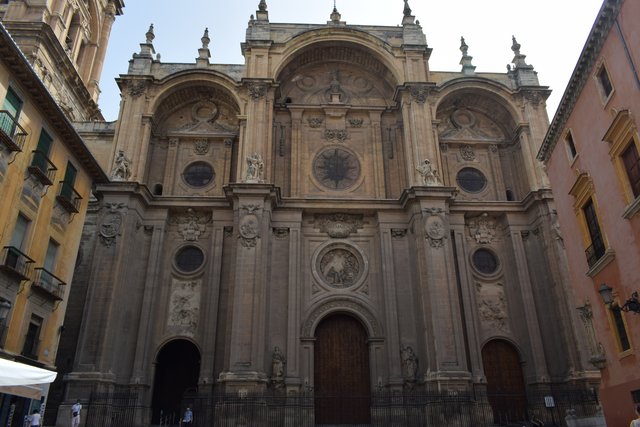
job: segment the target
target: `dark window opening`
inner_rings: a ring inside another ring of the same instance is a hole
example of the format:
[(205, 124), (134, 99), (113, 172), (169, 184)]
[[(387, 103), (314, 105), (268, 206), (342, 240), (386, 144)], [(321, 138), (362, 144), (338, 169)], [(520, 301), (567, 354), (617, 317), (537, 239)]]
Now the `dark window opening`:
[(34, 359), (38, 358), (39, 337), (43, 321), (43, 319), (35, 315), (32, 315), (26, 334), (22, 352), (21, 354), (26, 357)]
[(606, 98), (608, 98), (613, 91), (613, 87), (610, 78), (606, 69), (603, 65), (598, 72), (598, 79), (600, 83), (601, 87)]
[(628, 351), (631, 347), (622, 315), (622, 310), (610, 310), (613, 316), (617, 334), (619, 339), (620, 347), (622, 351)]
[(571, 160), (575, 158), (577, 154), (577, 152), (573, 138), (572, 133), (568, 132), (565, 137), (565, 140), (571, 156)]
[(163, 185), (161, 184), (155, 184), (154, 187), (153, 191), (153, 195), (157, 196), (161, 196), (163, 193)]
[(487, 181), (483, 173), (480, 171), (474, 168), (467, 167), (462, 169), (458, 172), (456, 180), (459, 186), (464, 190), (471, 193), (477, 193), (481, 191), (486, 187)]
[(588, 264), (590, 268), (605, 254), (605, 247), (593, 201), (591, 198), (583, 207), (583, 211), (587, 225), (588, 230), (591, 241), (591, 246), (586, 251)]
[(204, 262), (204, 255), (201, 249), (194, 246), (188, 246), (181, 249), (176, 255), (175, 259), (176, 265), (178, 269), (184, 272), (188, 273), (196, 271)]
[(640, 196), (640, 157), (636, 146), (634, 140), (632, 140), (627, 149), (622, 154), (622, 159), (634, 197)]
[(478, 271), (485, 274), (492, 274), (496, 272), (498, 268), (499, 263), (497, 257), (490, 251), (486, 249), (479, 249), (473, 254), (472, 261), (473, 259), (473, 264)]
[(507, 189), (506, 191), (506, 195), (507, 201), (515, 201), (516, 199), (514, 193), (511, 189)]
[(203, 187), (207, 185), (212, 182), (215, 176), (212, 166), (205, 162), (195, 162), (186, 167), (183, 176), (185, 181), (190, 185), (194, 187)]

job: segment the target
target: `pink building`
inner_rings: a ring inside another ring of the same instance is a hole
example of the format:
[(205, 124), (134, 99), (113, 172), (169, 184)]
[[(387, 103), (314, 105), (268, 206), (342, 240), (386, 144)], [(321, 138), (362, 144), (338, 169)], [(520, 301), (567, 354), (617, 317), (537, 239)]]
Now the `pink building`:
[(580, 310), (590, 341), (591, 363), (602, 370), (601, 399), (608, 426), (627, 426), (634, 417), (634, 403), (640, 404), (640, 316), (636, 315), (639, 308), (636, 292), (640, 289), (640, 139), (638, 131), (640, 103), (640, 0), (605, 0), (594, 25), (537, 158), (545, 162), (555, 197), (559, 224), (559, 237), (565, 244), (576, 307)]

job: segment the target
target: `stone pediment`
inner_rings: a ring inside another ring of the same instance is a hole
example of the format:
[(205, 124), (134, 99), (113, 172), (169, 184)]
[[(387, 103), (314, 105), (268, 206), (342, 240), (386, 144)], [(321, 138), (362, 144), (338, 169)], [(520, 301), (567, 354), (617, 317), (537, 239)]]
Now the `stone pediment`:
[(441, 121), (439, 136), (441, 140), (445, 140), (466, 141), (470, 140), (485, 141), (492, 141), (496, 142), (505, 140), (504, 134), (500, 127), (492, 120), (483, 114), (475, 112), (465, 108), (460, 108), (455, 110), (450, 114), (444, 117), (438, 117)]
[(198, 121), (193, 121), (195, 122), (188, 123), (176, 129), (169, 129), (168, 132), (171, 136), (190, 135), (200, 135), (204, 134), (214, 136), (218, 135), (221, 136), (234, 136), (238, 133), (237, 129), (222, 123), (205, 121), (206, 122)]

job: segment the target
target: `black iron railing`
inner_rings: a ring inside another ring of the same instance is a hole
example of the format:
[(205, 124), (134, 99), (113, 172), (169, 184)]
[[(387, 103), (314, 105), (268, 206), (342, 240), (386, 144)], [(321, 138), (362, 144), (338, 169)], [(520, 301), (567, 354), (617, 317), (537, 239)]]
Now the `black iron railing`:
[(0, 268), (9, 274), (14, 276), (22, 280), (30, 280), (32, 273), (34, 260), (22, 252), (18, 248), (11, 246), (7, 246), (2, 249), (2, 253), (0, 256)]
[(33, 156), (31, 163), (28, 168), (29, 173), (37, 179), (41, 184), (48, 186), (53, 184), (55, 178), (55, 174), (57, 170), (56, 166), (51, 161), (43, 152), (37, 150), (32, 152)]
[[(546, 426), (565, 426), (564, 416), (569, 409), (579, 417), (589, 417), (595, 415), (600, 407), (595, 391), (562, 385), (549, 387), (526, 395), (527, 403), (523, 413), (515, 414), (513, 419), (496, 413), (490, 402), (494, 398), (500, 398), (508, 395), (488, 395), (484, 390), (477, 392), (433, 393), (421, 391), (399, 392), (376, 392), (369, 396), (341, 396), (343, 411), (360, 411), (357, 405), (363, 401), (369, 402), (367, 423), (350, 422), (352, 426), (380, 427), (398, 426), (407, 427), (422, 427), (426, 426), (449, 427), (530, 426), (534, 417)], [(256, 427), (313, 427), (320, 425), (317, 417), (318, 403), (335, 396), (315, 396), (313, 392), (289, 395), (283, 392), (274, 391), (258, 394), (223, 394), (205, 395), (193, 393), (185, 395), (180, 406), (171, 408), (149, 408), (142, 405), (135, 391), (93, 396), (87, 407), (87, 425), (102, 427), (119, 425), (134, 426), (147, 426), (150, 416), (153, 426), (178, 426), (182, 414), (188, 405), (193, 411), (194, 426), (213, 426), (234, 427), (238, 425)]]
[(28, 134), (18, 123), (11, 113), (5, 110), (0, 110), (0, 142), (4, 144), (10, 152), (18, 151), (22, 151), (26, 138)]
[(34, 279), (32, 283), (32, 289), (41, 291), (55, 300), (63, 300), (65, 282), (60, 279), (50, 272), (43, 268), (34, 268)]
[(60, 204), (70, 213), (79, 213), (80, 203), (82, 199), (79, 193), (75, 189), (72, 182), (61, 181), (59, 187), (58, 194), (56, 198)]
[(592, 244), (585, 251), (585, 253), (589, 267), (593, 267), (598, 261), (606, 252), (606, 248), (602, 238), (598, 236), (598, 237), (592, 240)]

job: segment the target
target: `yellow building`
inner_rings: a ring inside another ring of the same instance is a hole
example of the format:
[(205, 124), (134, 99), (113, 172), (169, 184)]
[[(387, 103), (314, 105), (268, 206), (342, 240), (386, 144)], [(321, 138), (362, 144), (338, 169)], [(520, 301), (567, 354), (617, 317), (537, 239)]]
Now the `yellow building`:
[[(58, 342), (61, 331), (84, 220), (93, 184), (107, 182), (107, 177), (88, 150), (63, 111), (2, 24), (0, 25), (0, 357), (54, 370)], [(0, 425), (17, 425), (25, 414), (45, 401), (46, 391), (23, 388), (0, 393)]]

